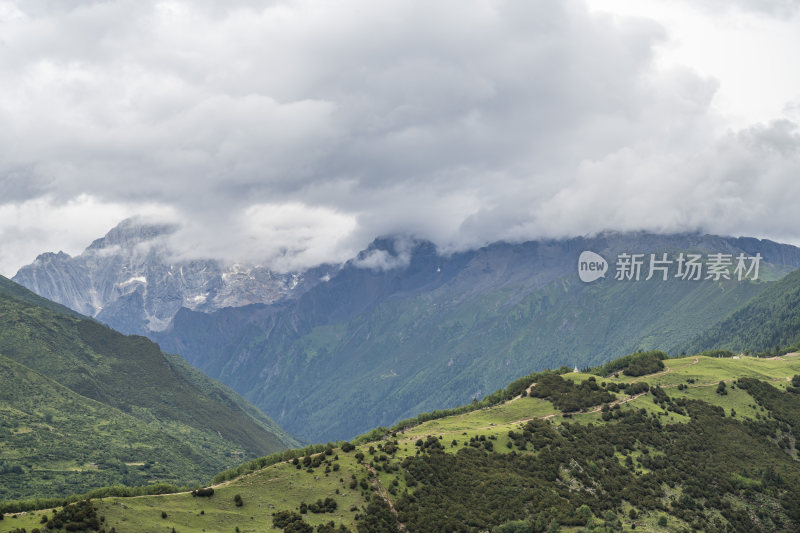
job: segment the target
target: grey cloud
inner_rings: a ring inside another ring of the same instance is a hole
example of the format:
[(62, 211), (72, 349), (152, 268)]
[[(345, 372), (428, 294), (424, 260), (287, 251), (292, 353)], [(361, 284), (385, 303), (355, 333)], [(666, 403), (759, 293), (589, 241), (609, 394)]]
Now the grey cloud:
[(93, 2), (3, 2), (0, 11), (0, 75), (5, 80), (0, 92), (0, 204), (14, 205), (45, 196), (57, 207), (83, 194), (112, 205), (160, 205), (184, 223), (178, 253), (277, 263), (288, 269), (349, 256), (379, 235), (404, 233), (433, 240), (445, 250), (469, 247), (500, 239), (518, 240), (617, 229), (708, 229), (754, 233), (783, 230), (798, 217), (789, 213), (786, 223), (764, 222), (753, 204), (750, 218), (734, 216), (736, 203), (752, 197), (751, 179), (766, 184), (755, 196), (761, 204), (788, 204), (781, 183), (796, 169), (796, 128), (789, 122), (719, 137), (721, 121), (708, 109), (717, 83), (686, 69), (659, 70), (654, 63), (654, 48), (667, 39), (663, 29), (650, 21), (591, 14), (581, 1), (548, 1), (340, 2), (159, 2), (110, 0)]
[(768, 1), (760, 0), (692, 0), (691, 5), (694, 7), (701, 7), (716, 12), (737, 9), (745, 11), (758, 13), (764, 15), (778, 17), (785, 17), (794, 15), (800, 7), (800, 0), (772, 0)]

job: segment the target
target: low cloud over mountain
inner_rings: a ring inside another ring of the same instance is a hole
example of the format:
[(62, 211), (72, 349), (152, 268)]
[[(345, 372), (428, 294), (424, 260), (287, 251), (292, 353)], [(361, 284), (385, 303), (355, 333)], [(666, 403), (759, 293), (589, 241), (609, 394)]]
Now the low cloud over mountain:
[[(126, 216), (142, 213), (182, 224), (177, 241), (184, 256), (260, 262), (284, 271), (348, 259), (378, 235), (407, 234), (432, 241), (447, 251), (498, 241), (587, 234), (605, 229), (671, 231), (699, 229), (720, 234), (746, 234), (796, 242), (800, 132), (791, 115), (732, 130), (713, 105), (721, 81), (689, 67), (665, 66), (658, 61), (659, 50), (673, 43), (669, 29), (652, 19), (617, 16), (595, 11), (581, 1), (509, 2), (294, 2), (164, 2), (119, 0), (88, 2), (0, 2), (0, 76), (0, 122), (0, 271), (11, 274), (41, 251), (63, 249), (73, 255)], [(780, 9), (790, 24), (795, 11)]]

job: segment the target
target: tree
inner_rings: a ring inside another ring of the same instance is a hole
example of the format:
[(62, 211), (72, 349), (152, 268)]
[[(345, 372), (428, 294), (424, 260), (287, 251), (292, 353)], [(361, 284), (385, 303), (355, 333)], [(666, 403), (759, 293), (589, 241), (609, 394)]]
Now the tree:
[(583, 504), (576, 510), (576, 514), (582, 522), (584, 526), (588, 525), (590, 521), (593, 516), (593, 512), (589, 506), (585, 504)]

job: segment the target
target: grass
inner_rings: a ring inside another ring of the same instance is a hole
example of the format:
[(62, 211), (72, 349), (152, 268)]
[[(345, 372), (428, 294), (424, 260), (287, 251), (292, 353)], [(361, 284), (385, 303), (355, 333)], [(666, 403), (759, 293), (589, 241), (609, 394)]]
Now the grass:
[[(361, 494), (348, 488), (350, 476), (360, 470), (352, 457), (344, 457), (340, 454), (340, 470), (327, 475), (318, 473), (310, 474), (289, 464), (283, 463), (243, 477), (235, 482), (217, 487), (213, 496), (209, 498), (193, 497), (189, 494), (172, 495), (166, 502), (164, 497), (149, 496), (126, 499), (107, 499), (98, 505), (98, 513), (105, 516), (106, 523), (120, 531), (133, 530), (145, 532), (169, 531), (173, 527), (181, 531), (234, 531), (237, 526), (240, 531), (280, 531), (271, 527), (271, 514), (277, 510), (299, 509), (300, 502), (312, 503), (319, 498), (334, 497), (339, 505), (335, 513), (307, 514), (304, 519), (311, 524), (316, 525), (332, 520), (336, 523), (342, 523), (349, 527), (353, 525), (355, 513), (348, 510), (353, 506), (364, 504)], [(234, 497), (238, 493), (245, 504), (241, 507), (235, 507)], [(168, 515), (166, 519), (161, 518), (161, 510), (166, 510)]]

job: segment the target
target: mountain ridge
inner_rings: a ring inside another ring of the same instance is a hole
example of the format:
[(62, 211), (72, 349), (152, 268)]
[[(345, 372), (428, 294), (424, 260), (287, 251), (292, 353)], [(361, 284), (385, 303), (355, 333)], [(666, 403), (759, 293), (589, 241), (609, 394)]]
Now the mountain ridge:
[[(602, 364), (616, 351), (656, 348), (675, 349), (704, 328), (742, 306), (775, 279), (800, 266), (800, 249), (771, 242), (692, 234), (666, 236), (641, 233), (518, 244), (497, 243), (479, 250), (441, 256), (431, 243), (418, 243), (411, 254), (406, 244), (397, 250), (391, 240), (380, 240), (344, 266), (326, 282), (317, 285), (297, 299), (273, 305), (256, 305), (204, 314), (181, 309), (168, 329), (151, 335), (170, 351), (183, 354), (194, 366), (227, 383), (288, 428), (310, 440), (344, 439), (369, 427), (389, 424), (414, 412), (451, 407), (482, 396), (529, 368)], [(762, 253), (761, 281), (666, 281), (617, 282), (611, 277), (587, 285), (577, 279), (577, 257), (584, 250), (603, 252), (609, 259), (619, 252), (689, 251)], [(381, 251), (387, 264), (403, 265), (396, 268), (365, 268), (359, 263)], [(315, 384), (308, 392), (300, 393), (306, 384)], [(769, 261), (795, 261), (789, 265)]]

